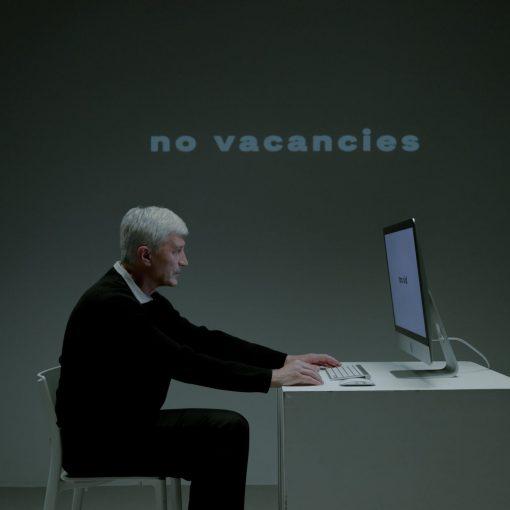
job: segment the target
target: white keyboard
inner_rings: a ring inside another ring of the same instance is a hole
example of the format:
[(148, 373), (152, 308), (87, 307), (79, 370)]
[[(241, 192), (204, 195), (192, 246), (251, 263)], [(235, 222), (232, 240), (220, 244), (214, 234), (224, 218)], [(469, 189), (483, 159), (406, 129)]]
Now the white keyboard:
[(364, 378), (371, 379), (369, 374), (360, 364), (356, 365), (352, 364), (350, 365), (346, 365), (342, 364), (340, 367), (329, 367), (325, 369), (327, 374), (331, 380), (340, 380), (356, 378)]

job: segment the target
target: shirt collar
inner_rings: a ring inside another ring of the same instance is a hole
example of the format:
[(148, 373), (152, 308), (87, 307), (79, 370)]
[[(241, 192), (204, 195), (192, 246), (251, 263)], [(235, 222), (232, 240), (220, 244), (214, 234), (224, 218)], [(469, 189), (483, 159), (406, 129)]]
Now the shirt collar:
[(149, 302), (153, 300), (153, 298), (142, 291), (133, 279), (131, 275), (118, 260), (113, 266), (116, 271), (120, 274), (140, 304), (144, 304)]

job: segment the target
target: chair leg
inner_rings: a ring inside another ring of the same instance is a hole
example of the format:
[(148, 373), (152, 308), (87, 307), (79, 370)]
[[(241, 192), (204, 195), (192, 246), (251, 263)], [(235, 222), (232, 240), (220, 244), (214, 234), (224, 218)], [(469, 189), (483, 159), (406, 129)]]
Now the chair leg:
[(44, 510), (56, 510), (57, 506), (57, 499), (59, 492), (60, 474), (61, 468), (60, 463), (56, 462), (53, 453), (50, 460), (50, 465), (47, 484), (44, 502)]
[(155, 492), (156, 504), (157, 510), (167, 510), (167, 503), (166, 482), (166, 478), (161, 478), (154, 484)]
[(78, 488), (73, 490), (72, 510), (81, 510), (84, 490), (83, 488)]
[(171, 493), (170, 497), (171, 503), (171, 510), (182, 510), (182, 506), (181, 483), (181, 478), (171, 478)]

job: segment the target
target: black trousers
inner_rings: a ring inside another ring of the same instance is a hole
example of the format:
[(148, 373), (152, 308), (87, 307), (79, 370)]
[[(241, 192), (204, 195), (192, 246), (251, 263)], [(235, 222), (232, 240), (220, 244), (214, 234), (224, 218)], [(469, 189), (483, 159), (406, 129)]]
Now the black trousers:
[(103, 436), (100, 440), (88, 441), (62, 430), (63, 466), (70, 476), (158, 476), (183, 478), (191, 481), (189, 510), (220, 508), (227, 510), (240, 510), (244, 508), (246, 476), (249, 447), (249, 424), (243, 416), (234, 411), (210, 409), (161, 410), (155, 427), (129, 439), (123, 436), (121, 441)]

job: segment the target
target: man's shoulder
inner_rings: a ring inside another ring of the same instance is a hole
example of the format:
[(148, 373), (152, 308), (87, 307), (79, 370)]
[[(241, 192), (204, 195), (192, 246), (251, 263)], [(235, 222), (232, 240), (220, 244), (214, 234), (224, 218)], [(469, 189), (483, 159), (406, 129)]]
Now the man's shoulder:
[(131, 291), (120, 274), (112, 267), (106, 274), (102, 276), (99, 280), (86, 290), (77, 303), (76, 307), (95, 306), (113, 306), (117, 304), (134, 305), (139, 304)]

